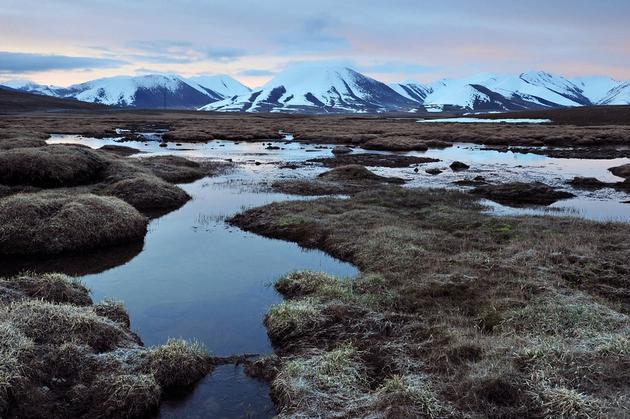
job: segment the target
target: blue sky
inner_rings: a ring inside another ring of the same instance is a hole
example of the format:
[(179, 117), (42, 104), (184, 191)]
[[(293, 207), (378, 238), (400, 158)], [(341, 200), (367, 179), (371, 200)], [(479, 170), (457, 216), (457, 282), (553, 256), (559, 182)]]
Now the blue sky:
[(41, 82), (62, 85), (108, 75), (154, 72), (174, 72), (190, 75), (205, 73), (227, 73), (251, 85), (262, 83), (291, 63), (315, 60), (333, 60), (345, 63), (384, 81), (412, 79), (424, 82), (444, 77), (456, 77), (482, 72), (511, 73), (541, 69), (571, 76), (605, 74), (620, 79), (630, 79), (630, 0), (558, 0), (515, 2), (492, 0), (477, 2), (454, 0), (442, 2), (401, 0), (379, 1), (324, 1), (182, 0), (109, 0), (1, 0), (0, 5), (0, 78), (29, 78)]

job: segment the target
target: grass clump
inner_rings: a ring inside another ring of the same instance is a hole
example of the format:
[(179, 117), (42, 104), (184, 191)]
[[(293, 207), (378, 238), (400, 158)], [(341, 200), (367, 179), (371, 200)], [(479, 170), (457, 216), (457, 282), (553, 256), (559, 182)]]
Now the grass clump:
[(161, 389), (154, 376), (147, 374), (123, 374), (119, 375), (99, 377), (88, 390), (93, 400), (93, 412), (97, 417), (112, 418), (129, 418), (142, 417), (157, 410), (161, 394)]
[(139, 210), (147, 210), (174, 209), (180, 207), (192, 198), (185, 191), (156, 177), (141, 175), (118, 181), (103, 188), (100, 192), (105, 195), (113, 196), (126, 202)]
[[(170, 340), (164, 345), (147, 349), (129, 328), (129, 319), (121, 303), (110, 299), (95, 305), (74, 297), (79, 293), (89, 298), (87, 289), (71, 278), (58, 274), (25, 274), (16, 278), (0, 278), (0, 296), (17, 293), (18, 297), (0, 305), (0, 417), (66, 417), (91, 418), (146, 417), (156, 411), (162, 395), (180, 388), (187, 388), (212, 370), (213, 361), (201, 345), (180, 340)], [(3, 284), (13, 284), (15, 289), (7, 288)]]
[(425, 417), (434, 418), (447, 416), (448, 411), (437, 399), (431, 386), (427, 382), (426, 377), (415, 375), (396, 375), (387, 378), (377, 390), (377, 396), (381, 402), (392, 409), (391, 414), (398, 417)]
[(308, 331), (320, 326), (326, 322), (327, 318), (322, 312), (322, 306), (316, 300), (309, 298), (292, 300), (273, 305), (269, 309), (264, 321), (271, 339), (275, 341), (281, 341), (302, 335)]
[(27, 356), (32, 354), (34, 347), (33, 341), (27, 337), (10, 322), (0, 321), (0, 415), (4, 415), (10, 404), (10, 400), (13, 396), (14, 388), (19, 385), (21, 381), (25, 379), (25, 372), (24, 367), (21, 361)]
[(75, 196), (59, 193), (46, 192), (33, 194), (18, 194), (0, 200), (0, 255), (51, 255), (141, 241), (146, 233), (147, 227), (147, 219), (135, 209), (121, 200), (111, 197), (104, 197), (88, 194)]
[(0, 183), (8, 185), (27, 185), (45, 187), (57, 187), (79, 185), (91, 183), (99, 179), (103, 171), (107, 165), (107, 161), (99, 154), (86, 147), (79, 146), (52, 145), (41, 147), (17, 148), (5, 151), (0, 151)]
[(94, 305), (94, 310), (97, 315), (107, 318), (113, 321), (123, 325), (126, 327), (130, 327), (130, 319), (128, 314), (122, 302), (117, 300), (111, 299), (105, 299), (105, 300)]
[(564, 419), (575, 418), (584, 419), (603, 418), (607, 416), (604, 413), (604, 407), (600, 400), (591, 396), (573, 389), (555, 385), (545, 382), (535, 390), (529, 392), (530, 396), (541, 406), (544, 412), (544, 417), (549, 418), (560, 418)]
[(329, 351), (319, 352), (307, 358), (299, 358), (291, 360), (283, 365), (272, 383), (272, 390), (275, 397), (279, 398), (283, 407), (282, 414), (289, 417), (297, 411), (302, 415), (322, 414), (322, 407), (341, 416), (343, 411), (360, 402), (361, 393), (367, 385), (363, 373), (364, 366), (362, 365), (359, 352), (351, 344), (345, 344)]
[(92, 308), (50, 303), (38, 300), (28, 300), (13, 303), (7, 307), (6, 317), (28, 337), (38, 344), (59, 344), (69, 341), (76, 341), (87, 345), (97, 351), (104, 351), (113, 349), (124, 337), (125, 333), (120, 326), (108, 319), (98, 316)]
[(84, 306), (92, 303), (88, 290), (81, 281), (67, 275), (55, 273), (50, 273), (38, 275), (31, 273), (27, 273), (19, 276), (6, 279), (0, 279), (0, 284), (8, 288), (15, 290), (24, 296), (30, 298), (43, 300), (47, 302), (58, 303), (67, 303)]
[(211, 359), (205, 347), (201, 344), (197, 342), (190, 342), (179, 339), (169, 339), (166, 344), (149, 349), (144, 358), (142, 369), (150, 371), (160, 385), (165, 388), (180, 387), (190, 386), (205, 376), (212, 370), (213, 366)]

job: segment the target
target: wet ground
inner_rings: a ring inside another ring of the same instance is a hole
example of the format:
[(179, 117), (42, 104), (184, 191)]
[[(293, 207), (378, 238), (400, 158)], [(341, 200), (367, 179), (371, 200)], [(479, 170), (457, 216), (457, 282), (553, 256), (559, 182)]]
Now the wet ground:
[[(121, 144), (144, 151), (138, 157), (160, 154), (172, 154), (198, 159), (231, 159), (238, 164), (233, 171), (215, 178), (206, 178), (182, 187), (194, 198), (182, 208), (152, 221), (143, 249), (136, 249), (108, 264), (100, 260), (91, 267), (89, 258), (69, 259), (64, 263), (69, 272), (89, 273), (82, 278), (93, 291), (94, 300), (111, 297), (123, 300), (132, 320), (132, 328), (140, 334), (147, 345), (162, 343), (171, 336), (200, 340), (216, 355), (243, 353), (268, 354), (272, 352), (262, 321), (268, 306), (281, 300), (269, 284), (281, 275), (294, 270), (313, 269), (343, 276), (356, 275), (356, 269), (319, 251), (306, 251), (291, 243), (263, 238), (226, 225), (225, 218), (244, 209), (280, 200), (305, 198), (268, 192), (267, 186), (275, 179), (310, 177), (327, 170), (319, 165), (299, 165), (298, 169), (281, 168), (287, 163), (300, 163), (312, 158), (332, 156), (332, 146), (305, 145), (291, 142), (241, 143), (214, 141), (204, 144), (170, 145), (163, 149), (152, 135), (144, 142), (126, 142)], [(369, 168), (379, 174), (406, 178), (409, 186), (458, 187), (451, 182), (481, 175), (491, 182), (538, 180), (574, 192), (577, 198), (558, 202), (547, 208), (514, 209), (491, 203), (489, 211), (497, 213), (526, 213), (580, 216), (601, 220), (630, 220), (630, 205), (621, 203), (630, 199), (627, 194), (608, 189), (592, 192), (572, 190), (565, 182), (575, 176), (595, 177), (603, 181), (620, 181), (606, 170), (610, 167), (630, 162), (630, 159), (598, 160), (554, 159), (539, 155), (483, 150), (477, 145), (459, 144), (446, 149), (406, 154), (439, 158), (441, 162), (419, 165), (417, 174), (413, 168)], [(271, 417), (274, 413), (266, 384), (246, 377), (240, 367), (221, 366), (190, 394), (163, 404), (160, 416), (178, 418), (213, 417)], [(63, 135), (50, 138), (52, 143), (81, 143), (95, 148), (116, 143), (114, 139), (94, 139)], [(472, 166), (469, 171), (453, 172), (447, 166), (457, 159)], [(443, 168), (444, 172), (434, 177), (424, 172), (431, 167)]]

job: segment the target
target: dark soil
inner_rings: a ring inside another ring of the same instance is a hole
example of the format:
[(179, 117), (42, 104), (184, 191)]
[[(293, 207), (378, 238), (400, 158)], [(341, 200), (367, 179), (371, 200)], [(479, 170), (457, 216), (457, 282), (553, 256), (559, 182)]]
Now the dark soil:
[(566, 199), (576, 196), (568, 192), (559, 191), (543, 183), (538, 182), (528, 183), (514, 182), (515, 183), (481, 185), (477, 187), (470, 192), (472, 193), (502, 204), (512, 206), (535, 205), (549, 205), (561, 199)]
[(350, 165), (357, 165), (379, 167), (404, 167), (438, 161), (437, 159), (423, 157), (407, 156), (395, 154), (377, 154), (364, 153), (360, 154), (353, 154), (339, 155), (329, 158), (320, 158), (308, 160), (310, 162), (320, 163), (327, 167), (334, 167)]

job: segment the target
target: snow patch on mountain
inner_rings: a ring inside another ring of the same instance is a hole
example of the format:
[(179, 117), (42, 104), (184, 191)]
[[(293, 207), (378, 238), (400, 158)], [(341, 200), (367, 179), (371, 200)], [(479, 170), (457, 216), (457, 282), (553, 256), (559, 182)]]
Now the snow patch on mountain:
[(194, 87), (199, 86), (206, 91), (210, 90), (210, 91), (215, 92), (222, 96), (222, 98), (230, 97), (236, 95), (241, 95), (249, 93), (251, 89), (228, 75), (201, 75), (199, 76), (190, 77), (184, 80)]
[(630, 105), (630, 82), (625, 82), (610, 90), (606, 96), (600, 101), (600, 104), (605, 105)]
[(201, 110), (260, 112), (313, 112), (381, 112), (395, 110), (409, 110), (418, 104), (402, 96), (385, 84), (346, 67), (315, 63), (293, 66), (279, 74), (259, 89), (247, 94), (231, 98), (202, 107)]
[(601, 76), (589, 76), (585, 77), (575, 77), (570, 79), (572, 83), (576, 85), (581, 90), (583, 95), (589, 99), (594, 104), (598, 104), (609, 95), (611, 91), (622, 84), (621, 82), (609, 77)]

